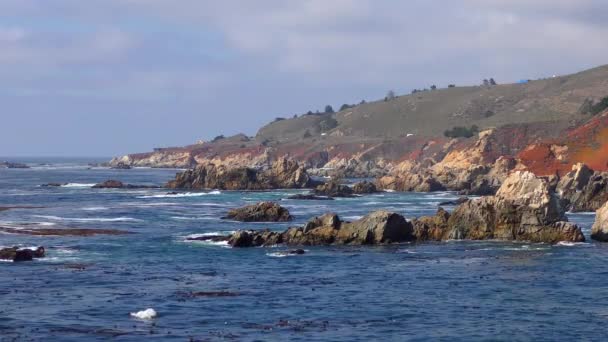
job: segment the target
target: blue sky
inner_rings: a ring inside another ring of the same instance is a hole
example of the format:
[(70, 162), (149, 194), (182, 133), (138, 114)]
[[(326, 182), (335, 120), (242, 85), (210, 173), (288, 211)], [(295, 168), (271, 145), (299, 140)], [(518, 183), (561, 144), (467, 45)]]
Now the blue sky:
[(380, 98), (391, 88), (401, 94), (433, 84), (474, 84), (490, 76), (501, 82), (574, 72), (607, 63), (608, 5), (604, 0), (411, 0), (297, 0), (217, 1), (195, 0), (1, 0), (0, 5), (0, 98), (3, 127), (0, 137), (0, 156), (110, 156), (150, 150), (154, 147), (184, 145), (221, 134), (254, 133), (262, 125), (275, 118), (332, 106)]

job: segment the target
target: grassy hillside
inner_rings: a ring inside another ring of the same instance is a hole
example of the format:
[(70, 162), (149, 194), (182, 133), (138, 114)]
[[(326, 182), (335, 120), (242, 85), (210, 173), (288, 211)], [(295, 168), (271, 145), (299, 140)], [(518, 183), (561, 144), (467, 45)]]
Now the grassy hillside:
[(261, 128), (256, 137), (258, 141), (291, 142), (321, 140), (331, 144), (346, 140), (360, 139), (364, 141), (370, 139), (395, 139), (412, 134), (416, 136), (442, 136), (445, 131), (456, 126), (469, 127), (476, 124), (479, 128), (500, 127), (512, 124), (550, 122), (551, 129), (565, 128), (583, 120), (588, 120), (591, 114), (584, 113), (585, 102), (596, 102), (608, 95), (608, 65), (571, 75), (529, 82), (525, 84), (511, 84), (488, 86), (459, 87), (420, 92), (412, 95), (400, 96), (389, 101), (382, 100), (364, 104), (334, 114), (308, 115), (274, 122)]

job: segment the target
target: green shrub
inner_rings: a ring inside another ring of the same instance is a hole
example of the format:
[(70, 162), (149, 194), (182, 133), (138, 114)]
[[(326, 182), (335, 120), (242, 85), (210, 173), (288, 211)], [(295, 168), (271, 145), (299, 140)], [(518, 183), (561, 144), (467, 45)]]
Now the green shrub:
[(474, 125), (469, 128), (461, 126), (457, 126), (452, 128), (451, 130), (446, 130), (443, 134), (447, 137), (453, 138), (457, 138), (461, 137), (468, 138), (472, 137), (478, 133), (479, 132), (479, 128), (475, 125)]
[(323, 120), (319, 123), (319, 125), (321, 132), (326, 132), (338, 126), (338, 122), (334, 118), (330, 117)]
[(212, 142), (216, 142), (225, 138), (224, 135), (219, 135), (215, 137), (212, 141)]
[(608, 96), (606, 97), (605, 97), (599, 102), (591, 107), (590, 113), (593, 115), (599, 114), (600, 113), (607, 109), (608, 109)]

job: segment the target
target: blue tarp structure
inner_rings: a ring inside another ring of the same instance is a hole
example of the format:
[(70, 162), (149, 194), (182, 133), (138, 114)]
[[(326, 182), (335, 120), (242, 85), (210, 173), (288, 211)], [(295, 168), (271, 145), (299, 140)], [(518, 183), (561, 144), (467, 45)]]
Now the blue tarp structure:
[(523, 80), (520, 80), (516, 83), (523, 84), (530, 82), (528, 81), (530, 80), (526, 80), (522, 79)]

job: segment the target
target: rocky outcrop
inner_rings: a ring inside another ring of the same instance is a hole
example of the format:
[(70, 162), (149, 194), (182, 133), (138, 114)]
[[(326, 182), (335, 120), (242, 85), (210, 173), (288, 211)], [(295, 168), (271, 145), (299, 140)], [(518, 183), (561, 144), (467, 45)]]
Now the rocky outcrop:
[(376, 211), (354, 222), (342, 222), (336, 214), (329, 213), (311, 220), (303, 227), (294, 227), (282, 232), (273, 232), (268, 230), (258, 231), (238, 231), (228, 238), (229, 244), (234, 247), (243, 247), (266, 246), (279, 244), (296, 245), (328, 245), (332, 244), (345, 245), (370, 245), (412, 241), (414, 237), (412, 224), (399, 214), (382, 211)]
[(311, 219), (304, 227), (292, 227), (283, 232), (276, 232), (268, 230), (258, 231), (239, 231), (226, 238), (232, 247), (245, 247), (266, 246), (279, 244), (296, 245), (369, 245), (415, 241), (476, 240), (495, 240), (555, 243), (562, 241), (577, 242), (586, 241), (581, 229), (574, 224), (568, 222), (559, 199), (552, 191), (548, 181), (529, 172), (516, 171), (505, 180), (495, 196), (488, 196), (473, 200), (469, 199), (460, 204), (451, 214), (440, 207), (435, 216), (422, 217), (409, 221), (399, 214), (383, 211), (376, 211), (354, 222), (343, 222), (336, 214), (330, 213)]
[(274, 162), (269, 169), (238, 168), (232, 169), (221, 166), (210, 165), (202, 166), (177, 174), (175, 179), (167, 183), (166, 187), (176, 189), (211, 189), (234, 190), (263, 190), (283, 188), (291, 189), (302, 188), (309, 188), (315, 186), (317, 183), (311, 179), (304, 168), (295, 161), (283, 158)]
[(36, 258), (41, 258), (45, 257), (45, 251), (44, 247), (38, 247), (34, 249), (14, 247), (4, 248), (0, 249), (0, 260), (7, 260), (15, 262), (24, 261), (30, 261)]
[(256, 204), (230, 210), (226, 216), (222, 219), (229, 219), (244, 222), (285, 222), (290, 221), (294, 218), (290, 215), (289, 210), (273, 202), (261, 202)]
[(133, 168), (130, 165), (124, 162), (118, 162), (114, 164), (112, 164), (111, 168), (114, 169), (123, 169), (127, 170)]
[(376, 185), (374, 183), (367, 181), (363, 181), (361, 182), (355, 183), (352, 188), (353, 192), (356, 194), (370, 194), (378, 192)]
[(564, 175), (557, 184), (556, 189), (557, 194), (563, 199), (563, 205), (569, 210), (574, 212), (587, 211), (594, 211), (600, 208), (604, 203), (608, 201), (608, 172), (596, 172), (584, 164), (578, 163), (573, 166), (571, 171)]
[(489, 239), (513, 241), (524, 241), (553, 243), (561, 241), (568, 241), (577, 242), (585, 240), (580, 228), (568, 222), (563, 209), (557, 196), (553, 193), (547, 180), (536, 176), (529, 172), (517, 171), (507, 178), (495, 196), (489, 196), (467, 201), (456, 208), (451, 215), (441, 209), (436, 217), (418, 219), (415, 225), (418, 239), (442, 240), (457, 239), (485, 240)]
[(604, 242), (608, 242), (608, 202), (606, 202), (601, 208), (596, 211), (596, 216), (594, 224), (592, 228), (591, 235), (592, 239)]
[(450, 190), (473, 195), (493, 195), (511, 171), (521, 167), (514, 158), (501, 156), (503, 152), (495, 135), (495, 130), (487, 130), (480, 133), (476, 142), (468, 147), (457, 148), (452, 147), (458, 143), (454, 140), (447, 148), (453, 149), (439, 163), (428, 159), (423, 163), (415, 163), (411, 161), (404, 161), (394, 169), (390, 175), (379, 178), (376, 182), (379, 188), (401, 191), (415, 191), (422, 192)]
[(354, 193), (353, 189), (346, 185), (340, 183), (339, 180), (330, 180), (329, 182), (319, 185), (314, 189), (313, 193), (318, 196), (339, 197), (352, 197)]

